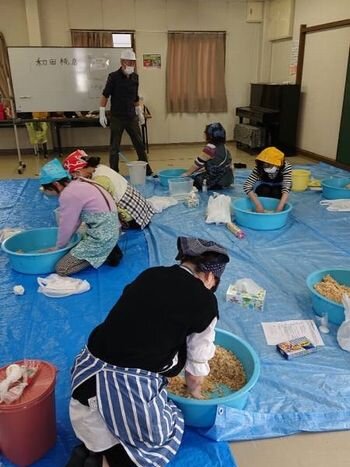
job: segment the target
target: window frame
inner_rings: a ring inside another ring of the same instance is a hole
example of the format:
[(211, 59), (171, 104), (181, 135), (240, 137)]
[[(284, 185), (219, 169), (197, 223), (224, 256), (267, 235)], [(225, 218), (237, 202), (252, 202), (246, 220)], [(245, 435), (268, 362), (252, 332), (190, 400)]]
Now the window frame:
[[(70, 29), (71, 35), (71, 39), (72, 37), (72, 32), (79, 32), (84, 33), (95, 32), (104, 33), (108, 32), (112, 34), (110, 35), (117, 34), (130, 34), (131, 36), (131, 48), (136, 52), (135, 31), (136, 30), (121, 30), (101, 29), (83, 29), (79, 28), (77, 29)], [(117, 47), (111, 46), (114, 48), (126, 48), (124, 47)], [(113, 35), (112, 37), (112, 43), (113, 41)]]

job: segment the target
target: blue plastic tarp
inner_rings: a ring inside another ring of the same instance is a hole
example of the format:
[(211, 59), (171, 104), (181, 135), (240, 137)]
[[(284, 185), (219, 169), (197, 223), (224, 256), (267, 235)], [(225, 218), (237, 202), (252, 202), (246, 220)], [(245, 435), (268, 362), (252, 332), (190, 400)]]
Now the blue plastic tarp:
[[(198, 236), (219, 242), (229, 250), (231, 260), (224, 274), (217, 294), (220, 312), (219, 326), (232, 332), (247, 340), (257, 350), (261, 363), (261, 375), (255, 387), (250, 391), (247, 404), (243, 411), (219, 406), (215, 425), (210, 429), (201, 431), (187, 430), (179, 453), (171, 465), (181, 467), (186, 464), (209, 466), (234, 465), (227, 444), (209, 440), (226, 441), (253, 439), (287, 435), (303, 431), (324, 431), (350, 429), (350, 356), (338, 347), (336, 339), (336, 326), (330, 324), (330, 335), (322, 335), (325, 345), (316, 353), (291, 361), (285, 361), (272, 346), (267, 346), (260, 322), (296, 319), (314, 319), (310, 296), (305, 283), (307, 275), (317, 269), (332, 267), (350, 268), (350, 212), (330, 212), (320, 205), (321, 193), (315, 192), (291, 193), (293, 210), (286, 226), (278, 231), (262, 232), (246, 229), (246, 239), (238, 240), (224, 226), (205, 224), (206, 197), (202, 194), (199, 208), (190, 209), (181, 203), (154, 216), (150, 228), (143, 232), (129, 232), (122, 237), (120, 242), (124, 255), (121, 265), (116, 268), (103, 267), (96, 271), (88, 270), (78, 275), (91, 282), (92, 290), (86, 294), (60, 299), (50, 299), (37, 293), (36, 277), (16, 273), (10, 269), (5, 254), (0, 254), (0, 292), (1, 306), (0, 321), (0, 366), (21, 358), (39, 358), (54, 363), (58, 369), (56, 393), (58, 440), (55, 447), (36, 465), (44, 467), (64, 465), (76, 441), (68, 418), (69, 382), (69, 370), (75, 355), (80, 350), (92, 328), (104, 318), (119, 296), (124, 286), (149, 265), (173, 264), (176, 253), (176, 238), (180, 235)], [(1, 181), (0, 210), (0, 228), (9, 227), (36, 228), (54, 225), (54, 210), (57, 201), (45, 197), (39, 192), (37, 180)], [(224, 300), (228, 285), (243, 277), (250, 277), (267, 290), (264, 312), (249, 311)], [(347, 176), (348, 173), (325, 164), (316, 164), (308, 166), (315, 178)], [(242, 183), (250, 171), (236, 169), (234, 189), (226, 190), (234, 199), (242, 196)], [(142, 190), (146, 196), (167, 195), (167, 190), (156, 181), (148, 181)], [(12, 287), (21, 283), (27, 291), (24, 296), (13, 296)], [(9, 462), (0, 457), (5, 466), (11, 466)], [(200, 459), (197, 464), (191, 459)]]
[[(306, 286), (306, 277), (315, 270), (334, 267), (350, 268), (350, 212), (329, 212), (319, 203), (323, 196), (320, 192), (307, 191), (299, 193), (291, 193), (290, 200), (294, 208), (285, 227), (275, 231), (256, 231), (245, 228), (246, 236), (243, 240), (236, 239), (223, 225), (205, 224), (206, 195), (202, 195), (199, 208), (189, 209), (182, 203), (155, 217), (147, 234), (151, 265), (172, 263), (176, 254), (176, 237), (180, 235), (197, 236), (219, 242), (229, 250), (231, 260), (222, 278), (217, 294), (220, 312), (218, 327), (228, 330), (247, 340), (258, 353), (261, 363), (261, 375), (255, 387), (250, 391), (246, 408), (242, 410), (218, 406), (216, 422), (212, 428), (202, 432), (208, 437), (218, 440), (242, 440), (287, 435), (303, 431), (318, 431), (350, 429), (350, 355), (340, 349), (336, 340), (337, 326), (330, 324), (330, 335), (322, 335), (325, 345), (316, 353), (291, 361), (284, 360), (276, 351), (275, 346), (267, 346), (261, 323), (266, 322), (314, 318), (309, 291)], [(225, 294), (228, 286), (240, 278), (250, 278), (267, 290), (264, 312), (249, 311), (236, 304), (225, 302)], [(308, 165), (314, 178), (323, 178), (345, 176), (349, 174), (326, 164)], [(225, 192), (234, 198), (242, 196), (242, 184), (250, 171), (240, 170), (235, 173), (235, 187)]]
[[(7, 256), (1, 251), (0, 258), (0, 301), (1, 305), (0, 318), (0, 366), (25, 358), (46, 360), (55, 365), (57, 369), (56, 398), (57, 432), (57, 444), (34, 466), (47, 467), (61, 467), (65, 465), (70, 455), (71, 450), (78, 442), (73, 433), (69, 419), (68, 410), (70, 391), (70, 370), (73, 360), (84, 344), (91, 330), (103, 320), (120, 295), (124, 287), (149, 265), (147, 244), (143, 232), (129, 231), (121, 237), (119, 244), (124, 254), (121, 264), (115, 268), (104, 266), (97, 270), (90, 269), (80, 273), (78, 277), (87, 279), (93, 288), (85, 294), (58, 299), (49, 298), (37, 292), (36, 276), (20, 274), (10, 269)], [(54, 226), (56, 221), (53, 210), (57, 205), (57, 199), (43, 196), (37, 180), (1, 181), (0, 208), (0, 229), (20, 227), (24, 229)], [(186, 430), (183, 442), (179, 452), (170, 465), (177, 467), (190, 465), (235, 467), (227, 442), (215, 442), (201, 436), (193, 430)], [(13, 285), (22, 284), (26, 290), (24, 296), (17, 296), (12, 293)], [(9, 467), (13, 465), (0, 453), (0, 466)], [(148, 188), (153, 191), (153, 184), (149, 183)]]

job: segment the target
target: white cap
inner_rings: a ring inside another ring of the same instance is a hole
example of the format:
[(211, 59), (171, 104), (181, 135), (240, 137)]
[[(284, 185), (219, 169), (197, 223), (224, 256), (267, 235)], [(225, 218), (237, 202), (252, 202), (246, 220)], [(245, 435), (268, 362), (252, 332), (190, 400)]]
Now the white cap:
[(121, 56), (121, 60), (132, 60), (136, 61), (136, 56), (133, 50), (131, 49), (126, 49), (122, 51)]

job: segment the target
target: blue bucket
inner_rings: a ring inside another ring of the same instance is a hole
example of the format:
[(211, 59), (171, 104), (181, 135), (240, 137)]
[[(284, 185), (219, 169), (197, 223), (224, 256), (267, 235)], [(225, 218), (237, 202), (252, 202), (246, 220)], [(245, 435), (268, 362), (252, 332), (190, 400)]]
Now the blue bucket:
[(350, 185), (350, 178), (331, 178), (320, 181), (323, 188), (323, 192), (322, 194), (324, 198), (329, 199), (350, 199), (350, 189), (345, 188), (346, 185)]
[(257, 381), (260, 373), (260, 362), (256, 353), (250, 345), (242, 339), (226, 331), (216, 329), (216, 334), (215, 343), (233, 352), (243, 365), (247, 378), (247, 382), (241, 389), (226, 396), (207, 400), (200, 400), (181, 397), (168, 392), (169, 397), (181, 410), (184, 416), (185, 424), (190, 426), (207, 428), (214, 424), (218, 405), (225, 405), (239, 409), (243, 409), (247, 401), (249, 391), (253, 388)]
[[(240, 198), (233, 201), (234, 218), (237, 223), (244, 227), (247, 227), (256, 230), (274, 230), (282, 228), (287, 222), (289, 214), (292, 209), (292, 205), (289, 203), (285, 204), (283, 211), (276, 213), (277, 212), (267, 213), (258, 213), (254, 211), (255, 207), (249, 198)], [(280, 200), (275, 198), (259, 197), (259, 199), (265, 210), (275, 210)]]
[(169, 188), (168, 183), (169, 179), (179, 177), (184, 173), (186, 172), (186, 169), (182, 168), (175, 168), (173, 169), (167, 169), (159, 171), (158, 174), (160, 182), (161, 185), (167, 188)]
[(343, 322), (345, 318), (343, 305), (331, 300), (320, 294), (314, 289), (314, 285), (322, 280), (328, 274), (341, 284), (343, 284), (350, 287), (350, 269), (322, 269), (312, 273), (307, 277), (306, 284), (311, 293), (312, 305), (315, 313), (320, 316), (324, 313), (327, 313), (329, 321), (335, 324), (339, 325)]
[(7, 239), (2, 244), (3, 251), (7, 253), (12, 269), (18, 272), (28, 274), (44, 274), (54, 272), (56, 263), (74, 246), (79, 242), (80, 236), (78, 233), (74, 234), (69, 244), (64, 248), (50, 252), (40, 253), (37, 251), (55, 246), (57, 237), (58, 230), (55, 226), (51, 228), (42, 228), (25, 231), (18, 233)]

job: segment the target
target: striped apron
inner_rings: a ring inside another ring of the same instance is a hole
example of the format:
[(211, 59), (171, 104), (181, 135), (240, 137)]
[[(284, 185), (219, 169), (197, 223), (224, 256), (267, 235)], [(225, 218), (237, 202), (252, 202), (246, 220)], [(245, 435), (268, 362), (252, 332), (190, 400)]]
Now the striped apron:
[(167, 398), (166, 385), (166, 379), (159, 374), (135, 368), (123, 368), (108, 364), (93, 356), (86, 346), (76, 358), (72, 373), (72, 392), (81, 384), (92, 376), (96, 376), (96, 393), (98, 409), (108, 428), (123, 446), (131, 459), (139, 467), (149, 466), (162, 467), (169, 463), (179, 449), (184, 429), (184, 421), (181, 411)]

